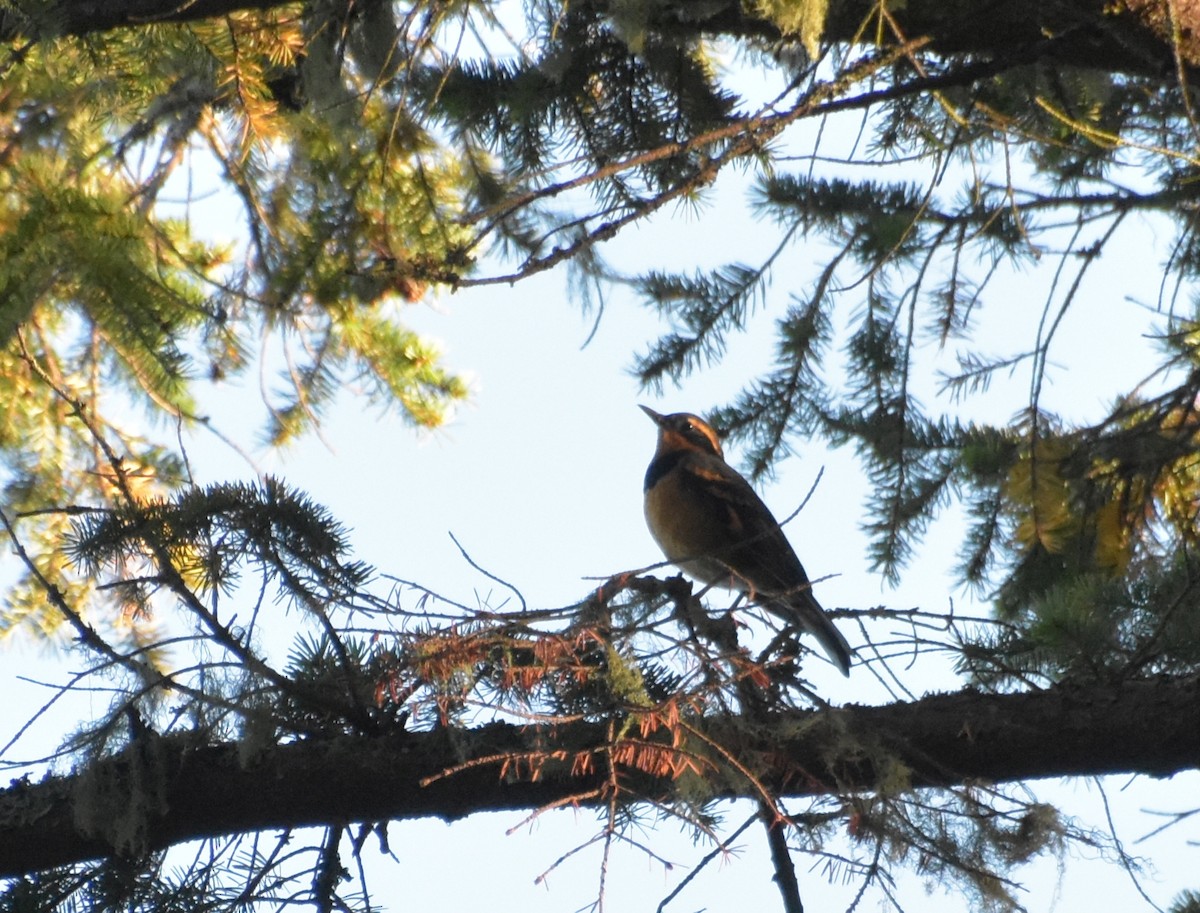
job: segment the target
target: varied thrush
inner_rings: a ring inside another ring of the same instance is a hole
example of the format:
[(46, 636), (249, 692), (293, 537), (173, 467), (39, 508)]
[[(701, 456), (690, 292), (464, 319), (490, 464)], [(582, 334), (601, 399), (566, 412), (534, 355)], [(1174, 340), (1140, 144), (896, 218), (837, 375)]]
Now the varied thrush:
[(744, 593), (787, 623), (813, 634), (827, 655), (845, 676), (849, 674), (852, 650), (811, 592), (810, 580), (776, 519), (747, 480), (725, 462), (717, 432), (701, 418), (689, 413), (660, 414), (641, 405), (658, 427), (658, 443), (644, 481), (644, 512), (650, 532), (670, 562), (705, 585), (717, 584)]

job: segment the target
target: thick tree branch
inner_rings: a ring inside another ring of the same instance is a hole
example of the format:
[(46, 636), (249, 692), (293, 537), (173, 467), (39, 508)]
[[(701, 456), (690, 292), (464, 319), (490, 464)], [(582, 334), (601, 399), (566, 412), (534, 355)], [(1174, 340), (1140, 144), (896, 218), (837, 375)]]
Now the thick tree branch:
[[(1168, 0), (1131, 0), (1113, 3), (1102, 0), (907, 0), (902, 4), (887, 4), (886, 18), (880, 15), (880, 0), (830, 0), (823, 37), (837, 43), (930, 39), (929, 49), (945, 57), (983, 57), (1001, 59), (1024, 57), (1030, 48), (1039, 48), (1046, 59), (1087, 68), (1150, 75), (1166, 75), (1175, 72), (1176, 62), (1171, 42), (1172, 32), (1164, 20)], [(749, 5), (733, 0), (720, 6), (705, 5), (706, 15), (700, 20), (681, 11), (675, 14), (675, 30), (699, 29), (717, 34), (774, 39), (781, 37), (773, 25), (747, 12)], [(1200, 57), (1195, 36), (1200, 19), (1200, 9), (1181, 3), (1181, 57), (1193, 65)], [(665, 30), (674, 28), (664, 17), (655, 23)], [(607, 7), (612, 0), (593, 0)]]
[(5, 40), (22, 39), (38, 41), (59, 36), (81, 36), (156, 23), (189, 22), (218, 17), (241, 11), (299, 6), (290, 0), (179, 0), (173, 3), (164, 3), (159, 0), (60, 0), (44, 8), (24, 9), (7, 6), (0, 14), (0, 38)]
[[(432, 816), (453, 820), (476, 812), (535, 808), (576, 797), (583, 804), (604, 801), (604, 774), (572, 775), (572, 762), (580, 753), (603, 743), (605, 724), (582, 723), (545, 728), (496, 724), (473, 730), (337, 738), (264, 748), (256, 753), (237, 744), (191, 747), (182, 741), (150, 736), (116, 758), (40, 783), (17, 781), (0, 794), (0, 876), (10, 876), (121, 851), (157, 849), (192, 839), (278, 828)], [(898, 758), (910, 770), (913, 787), (947, 786), (973, 780), (1000, 782), (1049, 777), (1138, 773), (1161, 777), (1200, 767), (1200, 680), (1193, 678), (996, 695), (966, 691), (884, 706), (774, 714), (752, 729), (736, 718), (705, 719), (706, 736), (741, 758), (765, 758), (761, 781), (783, 796), (873, 789), (879, 762)], [(659, 796), (670, 790), (669, 782), (631, 771), (621, 781), (634, 795)]]
[[(824, 37), (842, 43), (880, 39), (895, 42), (897, 28), (908, 41), (929, 36), (931, 49), (940, 55), (1025, 59), (1030, 48), (1041, 48), (1046, 58), (1065, 63), (1109, 71), (1161, 76), (1173, 75), (1178, 67), (1172, 42), (1178, 41), (1179, 59), (1193, 66), (1200, 58), (1200, 3), (1159, 0), (1048, 0), (909, 0), (902, 4), (889, 4), (886, 21), (880, 17), (878, 0), (831, 0)], [(190, 0), (169, 5), (155, 0), (63, 0), (36, 15), (10, 8), (0, 12), (0, 38), (38, 40), (59, 35), (84, 35), (155, 22), (184, 22), (221, 16), (241, 10), (266, 9), (300, 5), (282, 0)], [(741, 0), (696, 5), (684, 0), (676, 4), (655, 4), (653, 26), (658, 31), (690, 37), (702, 33), (771, 40), (781, 37), (775, 25), (748, 12)], [(586, 0), (606, 13), (612, 0)]]

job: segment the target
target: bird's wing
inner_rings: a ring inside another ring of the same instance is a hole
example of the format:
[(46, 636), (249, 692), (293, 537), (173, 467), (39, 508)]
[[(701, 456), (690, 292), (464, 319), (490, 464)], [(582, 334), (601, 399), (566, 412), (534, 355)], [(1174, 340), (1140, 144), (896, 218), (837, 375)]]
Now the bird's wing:
[(709, 556), (737, 570), (747, 588), (767, 594), (782, 594), (807, 587), (809, 581), (802, 565), (772, 513), (746, 480), (721, 460), (699, 454), (681, 464), (680, 482), (701, 509), (698, 513), (709, 527), (703, 538), (710, 548)]
[(848, 674), (852, 655), (851, 647), (811, 592), (811, 583), (802, 565), (773, 514), (745, 479), (722, 460), (696, 453), (680, 463), (679, 481), (710, 527), (703, 539), (712, 546), (708, 554), (735, 573), (741, 584), (778, 615), (812, 634), (843, 674)]

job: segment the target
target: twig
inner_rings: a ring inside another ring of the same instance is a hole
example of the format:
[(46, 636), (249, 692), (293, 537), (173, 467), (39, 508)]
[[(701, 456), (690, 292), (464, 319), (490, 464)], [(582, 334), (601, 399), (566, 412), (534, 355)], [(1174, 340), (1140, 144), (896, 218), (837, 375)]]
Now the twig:
[(757, 813), (752, 815), (736, 830), (725, 840), (720, 842), (714, 849), (703, 858), (700, 862), (660, 903), (657, 909), (657, 913), (662, 913), (670, 902), (681, 893), (688, 884), (714, 859), (729, 852), (729, 844), (736, 839), (760, 818)]
[(469, 554), (451, 531), (449, 536), (469, 565), (483, 575), (509, 590), (515, 595), (521, 605), (522, 613), (528, 613), (528, 607), (524, 596), (516, 586), (485, 569), (473, 560)]

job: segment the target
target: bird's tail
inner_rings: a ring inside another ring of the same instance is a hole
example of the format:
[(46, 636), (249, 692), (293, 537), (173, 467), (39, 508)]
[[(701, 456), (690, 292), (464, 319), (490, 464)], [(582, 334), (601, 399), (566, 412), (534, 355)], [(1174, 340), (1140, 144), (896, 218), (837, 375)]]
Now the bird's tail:
[(792, 617), (802, 629), (813, 635), (829, 658), (845, 676), (849, 675), (853, 652), (848, 642), (831, 620), (815, 597), (807, 589), (792, 595), (781, 608), (786, 608), (788, 616)]

